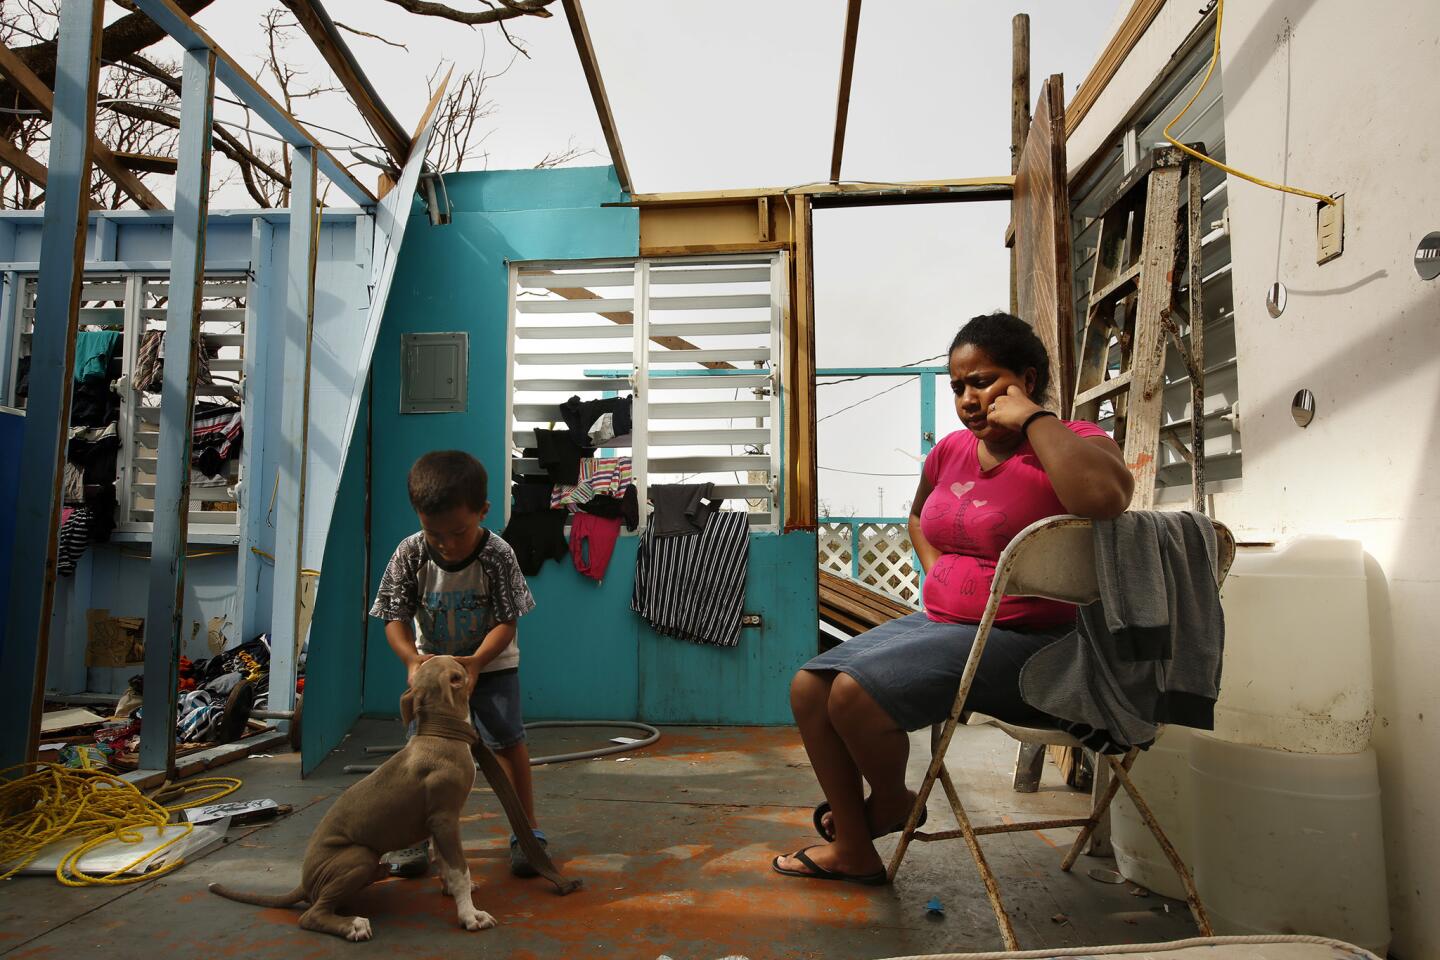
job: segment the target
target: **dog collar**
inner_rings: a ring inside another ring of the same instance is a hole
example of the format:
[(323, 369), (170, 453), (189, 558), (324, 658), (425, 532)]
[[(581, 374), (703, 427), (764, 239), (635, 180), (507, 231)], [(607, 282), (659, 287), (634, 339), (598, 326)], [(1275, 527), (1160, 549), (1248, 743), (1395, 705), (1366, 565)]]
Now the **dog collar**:
[(463, 721), (453, 717), (424, 718), (418, 723), (417, 736), (431, 736), (447, 739), (461, 741), (473, 746), (477, 743), (479, 738), (472, 723), (467, 719)]

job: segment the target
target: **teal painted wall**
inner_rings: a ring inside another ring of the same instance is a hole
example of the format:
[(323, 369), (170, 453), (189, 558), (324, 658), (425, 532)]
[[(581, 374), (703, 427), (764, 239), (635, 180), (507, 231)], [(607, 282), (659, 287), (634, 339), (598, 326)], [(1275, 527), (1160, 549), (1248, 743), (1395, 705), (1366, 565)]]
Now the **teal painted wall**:
[[(414, 459), (432, 449), (458, 447), (474, 452), (490, 470), (490, 530), (501, 530), (509, 487), (508, 340), (508, 261), (634, 257), (638, 252), (638, 216), (634, 208), (604, 208), (602, 203), (624, 199), (611, 167), (448, 175), (446, 179), (453, 222), (436, 228), (418, 214), (409, 225), (372, 365), (373, 393), (372, 557), (370, 584), (377, 583), (395, 544), (418, 528), (405, 491), (405, 474)], [(762, 614), (763, 627), (744, 630), (738, 649), (707, 648), (659, 636), (629, 610), (636, 545), (635, 537), (621, 537), (606, 581), (597, 585), (565, 564), (550, 563), (530, 582), (538, 608), (519, 623), (525, 708), (528, 719), (573, 718), (641, 719), (663, 723), (789, 723), (788, 680), (816, 648), (816, 543), (813, 534), (752, 536), (746, 611)], [(469, 333), (469, 405), (463, 414), (399, 414), (400, 337), (403, 333), (455, 331)], [(370, 621), (366, 642), (362, 711), (394, 716), (405, 679), (377, 621)], [(360, 514), (337, 509), (331, 538), (347, 525), (358, 531)], [(333, 614), (318, 607), (312, 639)], [(344, 612), (344, 636), (354, 611)]]
[(325, 545), (308, 646), (301, 735), (302, 747), (302, 775), (307, 775), (336, 747), (361, 713), (365, 667), (369, 584), (365, 558), (364, 528), (366, 451), (365, 446), (366, 405), (363, 400), (355, 433), (351, 439), (334, 506), (334, 516)]

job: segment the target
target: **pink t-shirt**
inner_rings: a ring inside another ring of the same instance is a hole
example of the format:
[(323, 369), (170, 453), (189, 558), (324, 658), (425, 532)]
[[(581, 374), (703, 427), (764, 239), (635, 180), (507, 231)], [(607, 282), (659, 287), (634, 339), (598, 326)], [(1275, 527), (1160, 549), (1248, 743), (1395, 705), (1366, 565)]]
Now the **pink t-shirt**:
[[(1038, 457), (1027, 442), (991, 471), (982, 471), (978, 459), (978, 441), (971, 432), (962, 428), (943, 438), (928, 455), (923, 468), (933, 488), (921, 511), (922, 532), (941, 555), (924, 580), (923, 605), (930, 619), (942, 622), (977, 623), (982, 619), (999, 555), (1018, 532), (1039, 519), (1066, 513)], [(1065, 624), (1074, 618), (1074, 606), (1042, 598), (1003, 598), (995, 624), (1009, 627), (1042, 628)], [(1082, 438), (1107, 436), (1103, 430), (1089, 421), (1065, 421), (1067, 427)]]

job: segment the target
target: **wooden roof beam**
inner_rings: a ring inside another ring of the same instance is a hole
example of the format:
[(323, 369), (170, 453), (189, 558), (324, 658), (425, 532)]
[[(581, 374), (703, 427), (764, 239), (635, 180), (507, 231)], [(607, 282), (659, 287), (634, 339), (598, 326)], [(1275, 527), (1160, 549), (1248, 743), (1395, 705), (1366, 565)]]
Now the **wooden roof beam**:
[[(0, 71), (48, 119), (53, 119), (53, 91), (7, 46), (0, 42)], [(164, 205), (133, 173), (120, 163), (110, 149), (92, 136), (90, 141), (92, 157), (105, 174), (109, 177), (143, 209), (164, 209)]]
[(843, 45), (830, 173), (830, 182), (839, 183), (844, 148), (856, 48), (862, 0), (849, 0)]
[(216, 56), (216, 75), (232, 93), (293, 147), (314, 147), (319, 170), (353, 202), (362, 207), (374, 206), (377, 201), (373, 193), (357, 181), (349, 172), (300, 122), (274, 100), (247, 71), (171, 0), (132, 0), (135, 6), (148, 16), (185, 50), (210, 49)]
[(281, 0), (309, 36), (386, 150), (397, 170), (403, 167), (408, 157), (412, 141), (398, 120), (381, 99), (323, 6), (320, 0)]
[(47, 170), (45, 166), (25, 152), (17, 145), (7, 139), (0, 138), (0, 162), (13, 168), (22, 176), (41, 188), (45, 188), (47, 184)]
[(614, 117), (604, 86), (593, 45), (579, 0), (563, 0), (563, 5), (576, 47), (621, 189), (628, 194), (633, 194), (633, 185), (624, 155)]
[(630, 200), (611, 203), (604, 206), (697, 206), (755, 200), (762, 197), (808, 196), (819, 206), (863, 205), (885, 203), (929, 202), (939, 200), (1010, 200), (1015, 177), (1010, 175), (988, 177), (900, 182), (878, 182), (820, 183), (795, 186), (705, 191), (633, 194)]
[(175, 175), (178, 170), (178, 162), (176, 158), (149, 154), (122, 152), (116, 152), (115, 156), (118, 162), (130, 170)]

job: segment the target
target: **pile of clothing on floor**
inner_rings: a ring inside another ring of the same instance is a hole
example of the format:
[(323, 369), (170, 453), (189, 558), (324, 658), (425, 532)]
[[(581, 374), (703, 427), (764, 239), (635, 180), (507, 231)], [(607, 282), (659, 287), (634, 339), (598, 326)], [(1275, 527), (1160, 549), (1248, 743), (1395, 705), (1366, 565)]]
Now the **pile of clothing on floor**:
[[(577, 572), (600, 582), (606, 574), (623, 524), (631, 532), (639, 527), (639, 506), (630, 456), (595, 457), (602, 443), (621, 448), (630, 444), (632, 397), (619, 397), (583, 402), (577, 395), (557, 407), (566, 430), (535, 429), (536, 447), (523, 450), (522, 457), (537, 460), (545, 474), (532, 476), (513, 469), (511, 518), (501, 536), (514, 550), (523, 573), (537, 576), (547, 560), (562, 560), (568, 553)], [(639, 546), (631, 608), (663, 635), (719, 646), (738, 644), (748, 561), (748, 513), (720, 510), (713, 483), (652, 485), (647, 492), (653, 511)]]
[[(268, 633), (255, 638), (213, 657), (196, 660), (181, 656), (179, 667), (176, 741), (183, 744), (232, 742), (243, 735), (252, 709), (263, 708), (268, 698), (270, 643)], [(117, 706), (116, 715), (143, 722), (144, 675), (130, 677), (128, 689)], [(139, 734), (138, 724), (134, 734), (124, 745), (126, 754), (138, 750)]]

